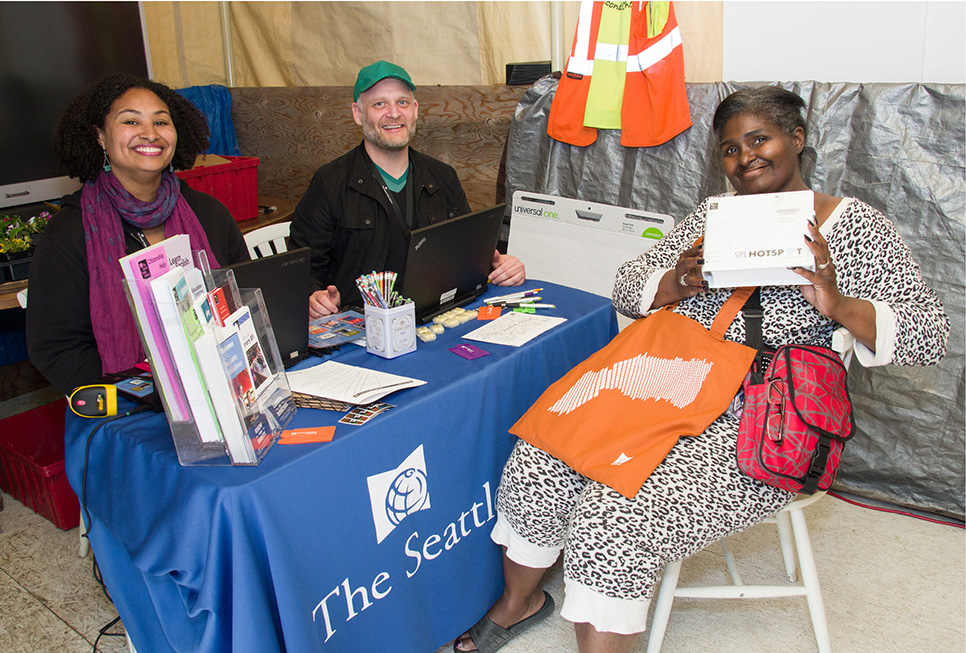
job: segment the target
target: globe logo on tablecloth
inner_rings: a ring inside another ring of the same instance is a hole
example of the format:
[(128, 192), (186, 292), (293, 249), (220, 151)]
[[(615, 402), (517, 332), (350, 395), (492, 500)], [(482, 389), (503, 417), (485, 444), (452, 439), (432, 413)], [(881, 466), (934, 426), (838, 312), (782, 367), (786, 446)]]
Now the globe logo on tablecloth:
[(368, 490), (377, 544), (381, 543), (408, 515), (431, 508), (431, 501), (428, 486), (428, 475), (422, 443), (396, 467), (367, 477), (366, 482)]
[(428, 485), (426, 476), (424, 472), (415, 468), (408, 468), (399, 473), (393, 480), (386, 496), (386, 513), (389, 520), (393, 525), (398, 525), (406, 516), (424, 508), (428, 500)]

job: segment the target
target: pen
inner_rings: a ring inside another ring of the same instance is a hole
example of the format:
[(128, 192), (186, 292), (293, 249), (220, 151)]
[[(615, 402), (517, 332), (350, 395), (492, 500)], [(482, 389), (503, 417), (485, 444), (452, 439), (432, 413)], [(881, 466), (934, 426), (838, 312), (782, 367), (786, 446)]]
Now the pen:
[(520, 299), (524, 297), (531, 297), (544, 289), (542, 288), (535, 288), (532, 290), (528, 290), (525, 292), (519, 292), (511, 293), (508, 295), (501, 295), (498, 297), (491, 297), (482, 301), (489, 303), (498, 302), (511, 299)]
[(556, 306), (552, 304), (525, 303), (524, 303), (522, 304), (515, 304), (510, 307), (517, 308), (556, 308)]
[(353, 398), (355, 398), (380, 390), (396, 387), (402, 385), (406, 385), (412, 382), (412, 380), (403, 381), (381, 386), (375, 387), (365, 388), (362, 390), (353, 394)]
[(539, 302), (542, 298), (538, 296), (534, 297), (526, 298), (517, 298), (508, 300), (504, 300), (490, 305), (501, 306), (520, 307), (529, 305), (535, 302)]
[(490, 298), (483, 301), (488, 304), (528, 297), (535, 295), (543, 290), (543, 288), (538, 288), (527, 291), (523, 291)]

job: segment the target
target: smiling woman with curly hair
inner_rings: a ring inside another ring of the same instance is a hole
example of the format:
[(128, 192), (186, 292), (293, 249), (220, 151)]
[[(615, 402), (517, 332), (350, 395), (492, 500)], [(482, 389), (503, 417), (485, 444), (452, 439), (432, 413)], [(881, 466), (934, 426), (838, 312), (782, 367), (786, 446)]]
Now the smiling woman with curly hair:
[(177, 146), (171, 164), (175, 170), (185, 170), (193, 167), (197, 155), (206, 151), (209, 144), (209, 131), (205, 117), (190, 101), (165, 85), (149, 80), (122, 74), (113, 74), (106, 76), (77, 95), (67, 106), (57, 125), (53, 140), (54, 151), (69, 175), (84, 182), (96, 179), (102, 169), (103, 159), (103, 149), (97, 141), (97, 130), (102, 128), (114, 102), (130, 89), (143, 89), (151, 92), (166, 105), (177, 134)]
[(119, 258), (178, 234), (188, 234), (193, 250), (205, 250), (213, 267), (248, 260), (249, 256), (239, 228), (227, 209), (216, 199), (192, 189), (174, 175), (174, 170), (192, 168), (196, 156), (208, 148), (208, 128), (204, 116), (191, 102), (161, 83), (116, 73), (103, 78), (81, 91), (69, 104), (57, 126), (52, 146), (68, 173), (84, 182), (81, 190), (62, 199), (62, 208), (50, 221), (32, 260), (27, 318), (27, 345), (31, 361), (51, 383), (68, 395), (77, 386), (94, 383), (106, 374), (124, 371), (144, 360), (144, 354), (123, 289)]

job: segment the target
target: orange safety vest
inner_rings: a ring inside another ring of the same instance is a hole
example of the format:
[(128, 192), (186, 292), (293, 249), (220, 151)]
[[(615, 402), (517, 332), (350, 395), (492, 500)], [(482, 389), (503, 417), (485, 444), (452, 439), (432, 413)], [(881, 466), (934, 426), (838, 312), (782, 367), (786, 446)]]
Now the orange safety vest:
[(627, 45), (597, 43), (604, 2), (585, 2), (581, 5), (574, 42), (564, 75), (559, 81), (548, 119), (548, 135), (557, 140), (579, 146), (589, 145), (597, 139), (597, 129), (583, 125), (595, 58), (627, 62), (621, 110), (621, 145), (628, 147), (647, 147), (664, 143), (691, 126), (688, 100), (685, 92), (683, 46), (672, 3), (669, 3), (667, 20), (660, 32), (648, 39), (647, 21), (651, 3), (634, 2)]

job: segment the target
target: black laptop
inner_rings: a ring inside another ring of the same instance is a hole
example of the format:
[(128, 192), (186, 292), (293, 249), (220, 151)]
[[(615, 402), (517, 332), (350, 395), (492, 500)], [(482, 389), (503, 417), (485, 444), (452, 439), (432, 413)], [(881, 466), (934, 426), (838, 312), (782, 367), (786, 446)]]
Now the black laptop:
[(310, 249), (304, 247), (266, 257), (231, 265), (224, 268), (233, 270), (238, 288), (260, 288), (272, 326), (280, 355), (285, 367), (295, 364), (308, 354), (308, 339), (310, 271)]
[(485, 291), (506, 205), (502, 204), (412, 231), (399, 293), (414, 301), (417, 322), (421, 324), (446, 311), (469, 303)]

